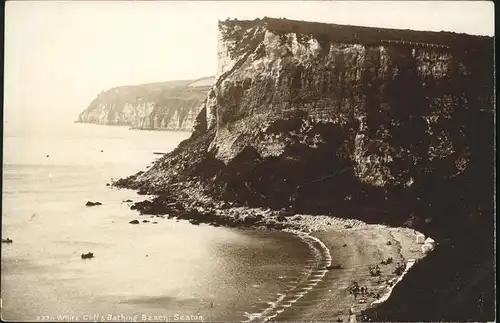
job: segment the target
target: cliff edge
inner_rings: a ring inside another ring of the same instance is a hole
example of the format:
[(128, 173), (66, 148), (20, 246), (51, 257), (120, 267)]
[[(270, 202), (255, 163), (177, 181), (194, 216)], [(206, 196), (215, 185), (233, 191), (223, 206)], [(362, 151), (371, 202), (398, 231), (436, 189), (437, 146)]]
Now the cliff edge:
[(391, 321), (494, 320), (494, 314), (494, 237), (493, 185), (494, 179), (494, 83), (493, 38), (445, 32), (430, 32), (359, 27), (265, 18), (251, 21), (219, 21), (219, 66), (215, 84), (209, 92), (195, 121), (195, 130), (190, 138), (148, 170), (119, 181), (115, 185), (133, 188), (159, 196), (157, 204), (169, 194), (195, 188), (204, 194), (234, 204), (287, 210), (292, 213), (325, 214), (377, 223), (414, 228), (436, 238), (439, 244), (436, 252), (415, 266), (386, 303), (366, 313), (365, 319)]
[(199, 112), (208, 91), (214, 83), (214, 77), (207, 77), (202, 79), (163, 82), (138, 85), (116, 87), (100, 93), (78, 117), (78, 122), (108, 125), (127, 125), (135, 129), (191, 131), (195, 119)]

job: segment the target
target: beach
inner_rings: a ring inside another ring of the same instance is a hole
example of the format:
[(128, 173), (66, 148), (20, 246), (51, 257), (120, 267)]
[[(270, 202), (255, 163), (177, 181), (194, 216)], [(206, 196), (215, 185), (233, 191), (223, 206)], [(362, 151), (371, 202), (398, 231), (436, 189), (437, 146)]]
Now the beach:
[[(275, 319), (286, 321), (306, 320), (325, 321), (335, 320), (348, 321), (350, 308), (354, 315), (358, 314), (390, 291), (387, 282), (398, 276), (393, 273), (394, 263), (401, 262), (405, 263), (409, 260), (423, 258), (419, 245), (415, 243), (413, 229), (389, 228), (378, 225), (365, 225), (349, 229), (339, 228), (314, 232), (310, 234), (320, 239), (333, 254), (332, 264), (342, 265), (342, 269), (329, 270), (323, 279), (315, 289), (301, 299), (292, 308)], [(348, 290), (353, 282), (357, 282), (361, 286), (368, 288), (368, 292), (355, 298)], [(381, 268), (381, 275), (374, 277), (370, 276), (368, 266), (377, 265)], [(381, 265), (381, 262), (390, 257), (394, 259), (393, 264)], [(378, 297), (370, 294), (375, 293)], [(387, 245), (388, 240), (391, 244)]]

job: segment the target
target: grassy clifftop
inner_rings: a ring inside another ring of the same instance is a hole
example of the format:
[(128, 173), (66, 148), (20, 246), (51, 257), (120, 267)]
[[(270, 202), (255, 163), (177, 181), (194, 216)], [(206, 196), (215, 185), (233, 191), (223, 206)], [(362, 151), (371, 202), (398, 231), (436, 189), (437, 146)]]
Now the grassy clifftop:
[(296, 33), (305, 36), (310, 36), (327, 40), (345, 43), (352, 43), (372, 45), (373, 44), (379, 44), (386, 41), (394, 41), (409, 42), (423, 45), (430, 44), (460, 48), (478, 49), (488, 51), (492, 50), (491, 37), (483, 36), (475, 36), (462, 33), (457, 33), (444, 31), (438, 32), (394, 29), (357, 26), (303, 21), (284, 19), (280, 19), (265, 17), (266, 18), (251, 20), (228, 20), (219, 22), (219, 26), (230, 27), (227, 29), (232, 31), (252, 28), (258, 26), (264, 26), (267, 30), (277, 33)]

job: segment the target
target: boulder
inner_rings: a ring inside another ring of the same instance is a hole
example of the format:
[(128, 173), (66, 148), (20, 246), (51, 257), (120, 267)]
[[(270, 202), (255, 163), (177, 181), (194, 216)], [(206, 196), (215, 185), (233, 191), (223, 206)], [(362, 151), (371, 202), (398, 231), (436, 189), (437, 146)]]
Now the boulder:
[(426, 243), (421, 246), (422, 253), (425, 255), (432, 251), (433, 249), (434, 251), (434, 245), (429, 243)]
[(101, 202), (97, 202), (87, 201), (88, 202), (84, 205), (89, 206), (95, 206), (102, 205), (102, 204)]
[(87, 252), (89, 253), (82, 253), (81, 256), (82, 259), (89, 259), (94, 257), (94, 254), (91, 252)]

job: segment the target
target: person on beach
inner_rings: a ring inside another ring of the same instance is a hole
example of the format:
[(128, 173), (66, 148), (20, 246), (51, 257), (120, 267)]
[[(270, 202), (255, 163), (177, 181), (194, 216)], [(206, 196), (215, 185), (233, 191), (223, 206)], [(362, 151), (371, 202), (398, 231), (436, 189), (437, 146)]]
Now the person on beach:
[(349, 309), (349, 315), (348, 322), (357, 322), (356, 319), (356, 315), (354, 313), (354, 308), (352, 305)]
[(360, 291), (360, 289), (359, 284), (355, 281), (354, 281), (349, 289), (349, 293), (353, 294), (355, 300), (356, 300), (358, 295)]

